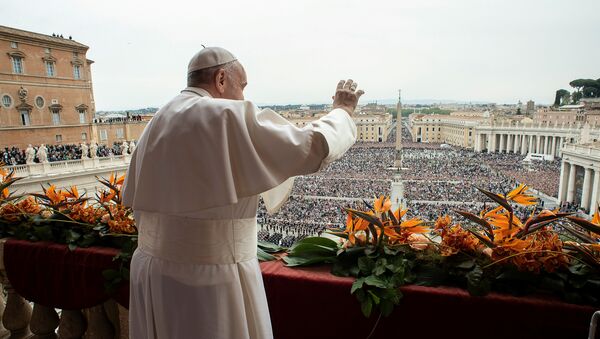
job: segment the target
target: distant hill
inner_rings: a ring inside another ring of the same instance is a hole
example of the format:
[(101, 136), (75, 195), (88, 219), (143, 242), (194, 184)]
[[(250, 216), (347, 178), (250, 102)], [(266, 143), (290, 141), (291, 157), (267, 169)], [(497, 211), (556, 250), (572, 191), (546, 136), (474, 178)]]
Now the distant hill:
[(127, 110), (107, 111), (98, 111), (96, 112), (96, 116), (102, 116), (112, 114), (119, 114), (125, 116), (126, 116), (128, 112), (130, 115), (151, 114), (155, 113), (159, 109), (155, 107), (146, 107), (148, 108), (143, 108), (131, 110)]

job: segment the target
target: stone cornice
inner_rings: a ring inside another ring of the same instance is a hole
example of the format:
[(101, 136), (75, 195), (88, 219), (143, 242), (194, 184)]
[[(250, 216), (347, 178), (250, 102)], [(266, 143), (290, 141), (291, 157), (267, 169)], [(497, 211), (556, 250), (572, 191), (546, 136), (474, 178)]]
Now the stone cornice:
[(14, 50), (6, 53), (10, 56), (8, 57), (19, 57), (25, 59), (26, 57), (26, 55), (22, 52), (18, 50)]
[(89, 47), (74, 40), (66, 39), (28, 31), (13, 28), (4, 26), (0, 26), (0, 37), (10, 41), (30, 43), (41, 44), (48, 47), (66, 47), (71, 50), (75, 49), (81, 51), (87, 51)]

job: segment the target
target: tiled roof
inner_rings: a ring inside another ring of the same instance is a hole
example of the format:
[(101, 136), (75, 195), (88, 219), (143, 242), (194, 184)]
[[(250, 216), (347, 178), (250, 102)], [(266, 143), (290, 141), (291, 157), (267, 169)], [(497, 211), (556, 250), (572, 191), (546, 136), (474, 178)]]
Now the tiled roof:
[(63, 45), (81, 48), (88, 49), (89, 47), (83, 44), (71, 39), (65, 38), (55, 37), (48, 35), (13, 28), (0, 25), (0, 35), (20, 37), (26, 39), (34, 40), (56, 44), (61, 44)]

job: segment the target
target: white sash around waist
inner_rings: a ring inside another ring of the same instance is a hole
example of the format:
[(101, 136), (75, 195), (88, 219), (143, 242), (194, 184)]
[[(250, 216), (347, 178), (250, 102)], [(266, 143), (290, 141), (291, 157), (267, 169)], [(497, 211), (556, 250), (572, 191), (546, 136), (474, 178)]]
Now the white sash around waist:
[(257, 246), (256, 218), (212, 220), (189, 218), (155, 213), (141, 212), (139, 218), (139, 231), (138, 248), (143, 251), (153, 256), (175, 262), (201, 264), (232, 264), (256, 258)]

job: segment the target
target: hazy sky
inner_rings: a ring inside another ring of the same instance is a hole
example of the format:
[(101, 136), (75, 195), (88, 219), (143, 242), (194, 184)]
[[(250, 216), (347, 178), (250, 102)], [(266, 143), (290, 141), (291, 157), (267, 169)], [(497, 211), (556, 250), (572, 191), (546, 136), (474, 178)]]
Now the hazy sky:
[(600, 78), (600, 45), (598, 41), (600, 0), (497, 0), (343, 1), (321, 0), (310, 1), (258, 0), (185, 1), (79, 0), (26, 1), (2, 0), (2, 25), (48, 34), (59, 33), (90, 46), (88, 57), (93, 60), (92, 71), (97, 110), (128, 109), (162, 105), (185, 87), (187, 61), (202, 46), (222, 46), (233, 52), (245, 66), (249, 81), (245, 97), (258, 103), (299, 103), (328, 102), (339, 79), (352, 77), (367, 92), (362, 102), (395, 97), (399, 87), (406, 99), (447, 99), (514, 103), (531, 99), (539, 103), (551, 103), (556, 89), (568, 87), (568, 82), (576, 78)]

